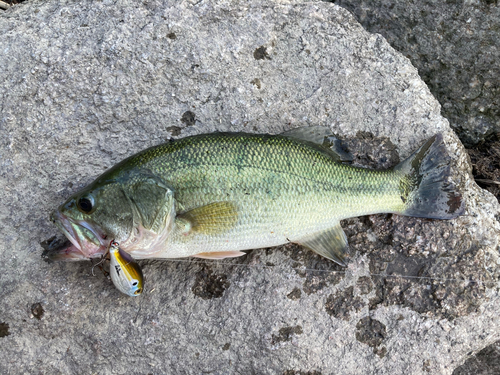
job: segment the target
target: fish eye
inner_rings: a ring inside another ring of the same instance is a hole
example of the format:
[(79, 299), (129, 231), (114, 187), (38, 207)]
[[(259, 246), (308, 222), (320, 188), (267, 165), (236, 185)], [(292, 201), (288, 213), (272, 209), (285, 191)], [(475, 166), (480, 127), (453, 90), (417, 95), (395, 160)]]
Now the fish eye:
[(143, 293), (142, 292), (142, 288), (140, 288), (133, 293), (136, 295)]
[(79, 198), (77, 202), (77, 206), (78, 208), (82, 213), (89, 214), (93, 212), (95, 207), (93, 197), (89, 194), (88, 194)]

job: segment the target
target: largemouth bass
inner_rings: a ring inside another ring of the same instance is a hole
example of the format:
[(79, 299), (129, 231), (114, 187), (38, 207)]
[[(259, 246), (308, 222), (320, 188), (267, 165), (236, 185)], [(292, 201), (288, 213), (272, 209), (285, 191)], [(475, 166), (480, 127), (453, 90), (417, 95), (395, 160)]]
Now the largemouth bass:
[(390, 170), (379, 171), (350, 166), (339, 162), (340, 156), (326, 146), (328, 128), (315, 127), (295, 129), (282, 135), (231, 133), (204, 134), (171, 141), (145, 150), (124, 160), (103, 174), (87, 187), (72, 196), (53, 213), (52, 219), (73, 244), (49, 255), (52, 259), (77, 260), (103, 256), (112, 241), (117, 241), (122, 249), (136, 259), (194, 257), (217, 259), (244, 255), (243, 250), (276, 246), (291, 242), (299, 244), (344, 266), (349, 253), (346, 237), (340, 225), (341, 219), (377, 213), (391, 213), (425, 218), (452, 219), (463, 213), (464, 203), (461, 195), (450, 179), (450, 160), (440, 134), (435, 135), (406, 160)]

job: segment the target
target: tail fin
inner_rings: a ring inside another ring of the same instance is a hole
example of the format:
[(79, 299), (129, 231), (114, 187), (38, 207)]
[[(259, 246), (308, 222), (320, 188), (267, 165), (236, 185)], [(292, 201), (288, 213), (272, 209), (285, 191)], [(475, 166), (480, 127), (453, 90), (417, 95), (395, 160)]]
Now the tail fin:
[(441, 219), (452, 219), (464, 213), (464, 203), (461, 195), (454, 184), (450, 180), (450, 158), (446, 151), (442, 134), (437, 134), (420, 147), (415, 153), (395, 167), (394, 170), (403, 174), (400, 184), (401, 197), (405, 204), (405, 208), (401, 214), (408, 216)]

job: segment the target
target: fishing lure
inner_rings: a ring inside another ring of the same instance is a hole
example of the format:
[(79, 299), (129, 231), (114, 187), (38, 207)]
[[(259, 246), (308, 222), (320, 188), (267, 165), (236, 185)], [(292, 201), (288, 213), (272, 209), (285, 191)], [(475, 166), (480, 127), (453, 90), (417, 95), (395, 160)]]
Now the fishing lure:
[(143, 274), (141, 268), (131, 255), (122, 250), (117, 242), (113, 241), (110, 244), (109, 252), (110, 256), (110, 272), (111, 278), (116, 288), (121, 292), (129, 296), (137, 296), (142, 293), (144, 286)]

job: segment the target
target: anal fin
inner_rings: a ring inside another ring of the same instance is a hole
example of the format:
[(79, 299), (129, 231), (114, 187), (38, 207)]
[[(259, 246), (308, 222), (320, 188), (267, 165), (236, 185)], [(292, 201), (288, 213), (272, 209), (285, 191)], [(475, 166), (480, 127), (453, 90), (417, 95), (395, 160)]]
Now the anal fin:
[(205, 259), (220, 259), (237, 257), (241, 256), (246, 255), (246, 253), (239, 251), (223, 251), (219, 252), (208, 252), (192, 255), (192, 257), (195, 257)]
[(315, 252), (320, 255), (337, 263), (343, 266), (347, 266), (345, 262), (349, 255), (349, 248), (346, 235), (345, 234), (339, 223), (335, 226), (329, 229), (311, 234), (295, 242)]

